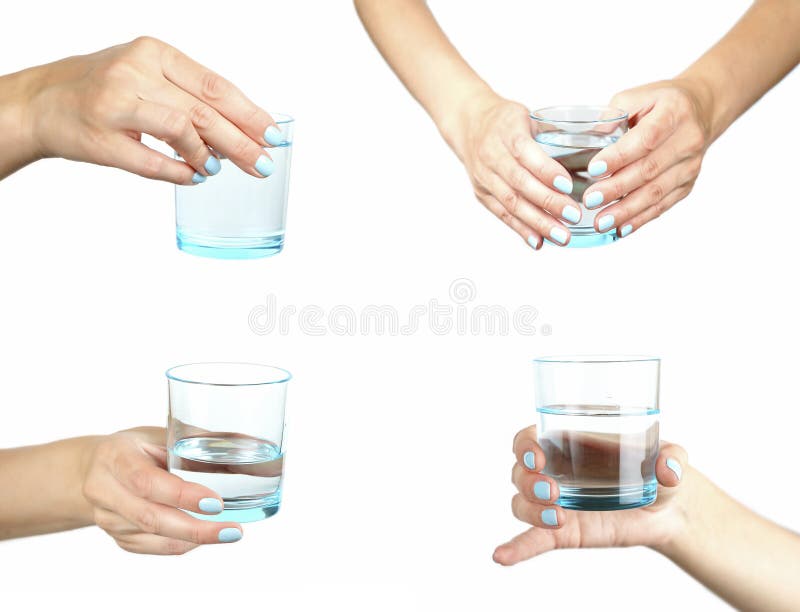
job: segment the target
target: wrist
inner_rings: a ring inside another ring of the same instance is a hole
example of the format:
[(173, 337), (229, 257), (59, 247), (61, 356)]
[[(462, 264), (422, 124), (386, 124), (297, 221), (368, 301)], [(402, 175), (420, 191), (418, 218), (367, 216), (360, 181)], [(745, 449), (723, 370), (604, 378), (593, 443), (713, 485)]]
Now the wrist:
[(92, 504), (87, 498), (84, 491), (85, 486), (94, 458), (94, 456), (99, 446), (108, 439), (108, 436), (99, 435), (97, 436), (88, 436), (76, 439), (80, 443), (74, 475), (75, 481), (72, 489), (77, 492), (78, 500), (77, 504), (80, 509), (79, 513), (83, 524), (94, 524)]
[(443, 111), (437, 114), (431, 114), (442, 136), (459, 158), (463, 160), (463, 152), (471, 127), (477, 124), (477, 119), (486, 114), (488, 110), (504, 100), (482, 81), (480, 85), (465, 91), (459, 95), (457, 102), (446, 105)]
[(35, 134), (36, 121), (34, 103), (40, 80), (40, 68), (32, 68), (20, 72), (0, 77), (0, 139), (4, 144), (4, 150), (12, 152), (5, 164), (0, 164), (0, 178), (24, 166), (44, 157), (38, 145)]
[(703, 75), (690, 69), (678, 76), (675, 80), (679, 85), (688, 91), (695, 102), (706, 137), (707, 144), (713, 143), (725, 130), (730, 125), (725, 100), (724, 92)]

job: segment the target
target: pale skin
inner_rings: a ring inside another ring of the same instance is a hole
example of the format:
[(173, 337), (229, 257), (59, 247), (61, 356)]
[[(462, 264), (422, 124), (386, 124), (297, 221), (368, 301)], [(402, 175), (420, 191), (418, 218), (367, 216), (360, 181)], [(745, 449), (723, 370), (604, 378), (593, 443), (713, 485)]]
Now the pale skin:
[[(795, 0), (757, 0), (727, 35), (675, 79), (656, 82), (615, 94), (609, 104), (629, 113), (632, 129), (615, 143), (597, 154), (587, 165), (591, 175), (603, 178), (584, 194), (584, 205), (590, 196), (595, 207), (619, 200), (596, 217), (595, 230), (600, 231), (600, 222), (611, 223), (601, 231), (617, 231), (623, 238), (662, 214), (689, 194), (697, 178), (705, 151), (735, 120), (800, 62), (800, 3)], [(544, 239), (561, 246), (568, 244), (570, 217), (575, 218), (569, 193), (572, 186), (563, 167), (547, 157), (532, 138), (528, 109), (499, 95), (473, 71), (444, 34), (424, 0), (355, 0), (356, 9), (373, 41), (405, 86), (427, 111), (454, 152), (465, 165), (478, 200), (537, 250)]]
[(0, 488), (8, 500), (0, 509), (0, 539), (23, 537), (96, 525), (107, 532), (120, 547), (130, 552), (165, 555), (184, 554), (200, 545), (236, 541), (242, 537), (243, 531), (239, 523), (203, 521), (186, 514), (182, 509), (210, 516), (222, 510), (223, 499), (215, 492), (198, 484), (184, 481), (166, 470), (166, 430), (155, 427), (140, 427), (105, 436), (90, 436), (59, 441), (42, 445), (0, 450)]
[[(656, 474), (659, 484), (656, 503), (642, 508), (610, 512), (569, 511), (555, 505), (559, 492), (557, 481), (542, 473), (546, 465), (545, 453), (537, 441), (536, 426), (519, 431), (512, 444), (516, 459), (511, 478), (518, 491), (512, 500), (512, 511), (517, 518), (534, 526), (494, 550), (494, 560), (503, 565), (512, 565), (555, 549), (606, 547), (646, 546), (667, 557), (738, 610), (796, 611), (800, 595), (800, 536), (754, 513), (727, 495), (689, 464), (686, 451), (679, 446), (662, 441), (656, 465)], [(549, 497), (541, 500), (536, 494), (536, 482), (549, 483)], [(554, 511), (558, 525), (547, 524), (552, 522)]]
[[(185, 185), (195, 185), (220, 171), (219, 156), (225, 156), (247, 173), (262, 178), (272, 173), (272, 158), (263, 148), (280, 142), (280, 129), (271, 116), (251, 101), (230, 82), (164, 42), (148, 37), (141, 37), (129, 43), (115, 46), (89, 55), (77, 56), (0, 77), (0, 179), (39, 159), (57, 157), (115, 167), (149, 178)], [(141, 134), (148, 134), (169, 144), (184, 160), (177, 160), (141, 144)]]

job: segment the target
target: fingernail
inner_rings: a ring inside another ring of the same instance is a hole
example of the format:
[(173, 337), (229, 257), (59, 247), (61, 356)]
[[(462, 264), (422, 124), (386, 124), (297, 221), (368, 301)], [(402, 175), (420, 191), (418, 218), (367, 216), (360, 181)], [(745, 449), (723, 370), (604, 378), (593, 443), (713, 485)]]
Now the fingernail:
[(274, 146), (280, 146), (283, 142), (283, 137), (281, 132), (275, 125), (271, 125), (266, 128), (264, 135), (264, 138), (267, 143)]
[(555, 509), (547, 509), (542, 511), (541, 515), (541, 519), (544, 524), (550, 526), (558, 526), (557, 514)]
[(566, 244), (568, 239), (568, 235), (566, 230), (560, 227), (553, 227), (550, 232), (551, 238), (561, 244)]
[(527, 240), (528, 243), (535, 251), (538, 247), (538, 240), (533, 236), (529, 236)]
[(523, 456), (523, 462), (526, 467), (531, 470), (535, 470), (535, 453), (531, 451), (526, 451)]
[(594, 208), (602, 204), (604, 200), (604, 197), (602, 193), (598, 191), (594, 191), (587, 194), (586, 199), (586, 208)]
[(550, 483), (545, 481), (540, 481), (535, 483), (534, 488), (534, 495), (539, 499), (546, 500), (550, 499), (551, 492)]
[(598, 160), (590, 163), (588, 167), (588, 172), (590, 176), (594, 177), (599, 176), (607, 172), (607, 163), (604, 161)]
[(560, 191), (565, 194), (571, 194), (573, 187), (572, 181), (566, 177), (561, 175), (559, 175), (554, 178), (553, 183), (554, 187)]
[(604, 215), (599, 218), (598, 223), (598, 228), (600, 231), (604, 231), (608, 229), (613, 226), (614, 222), (614, 216), (609, 214), (608, 215)]
[(668, 458), (666, 461), (666, 465), (677, 477), (680, 482), (682, 475), (682, 470), (681, 466), (679, 462), (673, 458)]
[(626, 224), (621, 228), (620, 232), (620, 236), (624, 238), (625, 237), (632, 231), (632, 225), (630, 224)]
[(212, 155), (208, 159), (204, 165), (205, 170), (211, 175), (215, 175), (220, 172), (221, 168), (221, 163), (216, 157)]
[(242, 532), (237, 528), (228, 527), (221, 530), (218, 535), (219, 542), (224, 543), (230, 543), (238, 541), (242, 538)]
[(199, 501), (198, 506), (201, 511), (208, 513), (220, 513), (223, 509), (223, 505), (221, 501), (215, 498), (204, 498)]
[(270, 176), (274, 170), (274, 162), (268, 157), (262, 154), (258, 159), (255, 165), (255, 169), (263, 176), (266, 177)]
[(193, 176), (192, 178), (192, 182), (196, 184), (205, 182), (206, 180), (206, 176), (196, 172)]
[(562, 217), (568, 221), (573, 223), (577, 223), (580, 219), (581, 215), (579, 209), (570, 205), (566, 205), (562, 211)]

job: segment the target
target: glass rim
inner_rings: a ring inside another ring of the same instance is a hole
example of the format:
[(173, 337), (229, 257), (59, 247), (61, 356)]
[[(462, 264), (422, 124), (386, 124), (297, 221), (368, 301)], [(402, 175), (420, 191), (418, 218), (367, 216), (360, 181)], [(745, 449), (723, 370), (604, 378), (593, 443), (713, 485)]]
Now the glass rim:
[[(288, 371), (280, 367), (250, 362), (192, 362), (178, 365), (171, 367), (165, 371), (166, 377), (170, 380), (184, 383), (211, 386), (236, 387), (265, 385), (285, 383), (292, 379), (292, 374)], [(246, 366), (260, 368), (281, 374), (271, 379), (260, 380), (252, 382), (238, 382), (234, 383), (226, 382), (213, 382), (205, 380), (196, 380), (195, 377), (182, 377), (175, 371), (185, 368), (189, 368), (193, 366)]]
[(598, 355), (558, 355), (537, 357), (533, 359), (533, 363), (562, 363), (566, 364), (570, 363), (581, 364), (622, 363), (653, 362), (660, 363), (662, 358), (645, 355), (628, 354), (612, 355), (596, 354)]
[[(628, 113), (618, 108), (602, 105), (555, 105), (537, 109), (533, 111), (529, 112), (529, 117), (536, 121), (546, 123), (583, 124), (601, 124), (617, 122), (630, 118)], [(555, 110), (568, 110), (568, 109), (591, 110), (599, 111), (599, 115), (604, 111), (610, 111), (617, 115), (613, 117), (605, 119), (577, 120), (548, 118), (542, 115), (542, 113)]]
[(283, 113), (273, 112), (275, 113), (269, 113), (272, 118), (276, 124), (281, 125), (289, 124), (295, 121), (294, 117), (290, 115)]

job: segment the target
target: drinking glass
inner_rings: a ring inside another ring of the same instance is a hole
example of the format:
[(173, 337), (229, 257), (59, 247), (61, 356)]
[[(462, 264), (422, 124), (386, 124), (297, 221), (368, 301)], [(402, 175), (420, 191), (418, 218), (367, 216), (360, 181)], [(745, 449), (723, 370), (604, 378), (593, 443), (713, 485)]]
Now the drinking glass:
[(273, 516), (280, 508), (284, 453), (285, 399), (290, 373), (280, 368), (250, 363), (196, 363), (173, 367), (166, 372), (169, 394), (168, 435), (168, 470), (185, 480), (206, 486), (220, 495), (224, 502), (223, 512), (214, 516), (189, 513), (198, 518), (214, 521), (252, 522)]
[(546, 458), (543, 472), (558, 481), (560, 496), (556, 504), (575, 510), (616, 510), (649, 505), (655, 501), (657, 490), (655, 466), (659, 448), (659, 359), (645, 356), (600, 356), (541, 357), (534, 360), (536, 409), (539, 415), (538, 438)]
[(253, 177), (240, 169), (224, 156), (220, 156), (221, 171), (200, 184), (191, 186), (175, 186), (177, 244), (179, 249), (192, 254), (220, 259), (250, 259), (271, 256), (280, 252), (284, 244), (294, 120), (286, 115), (272, 114), (281, 132), (283, 140), (278, 146), (263, 148), (275, 163), (273, 173), (265, 178)]
[(628, 130), (628, 115), (621, 110), (602, 106), (555, 106), (537, 110), (531, 113), (532, 135), (548, 156), (559, 162), (568, 171), (573, 183), (572, 197), (580, 209), (583, 217), (576, 225), (568, 225), (572, 236), (567, 247), (592, 247), (607, 244), (618, 239), (616, 228), (603, 232), (597, 232), (594, 227), (595, 219), (601, 211), (613, 202), (605, 202), (597, 208), (587, 209), (583, 203), (583, 196), (586, 190), (600, 179), (589, 176), (587, 169), (588, 164), (599, 151), (618, 140)]

